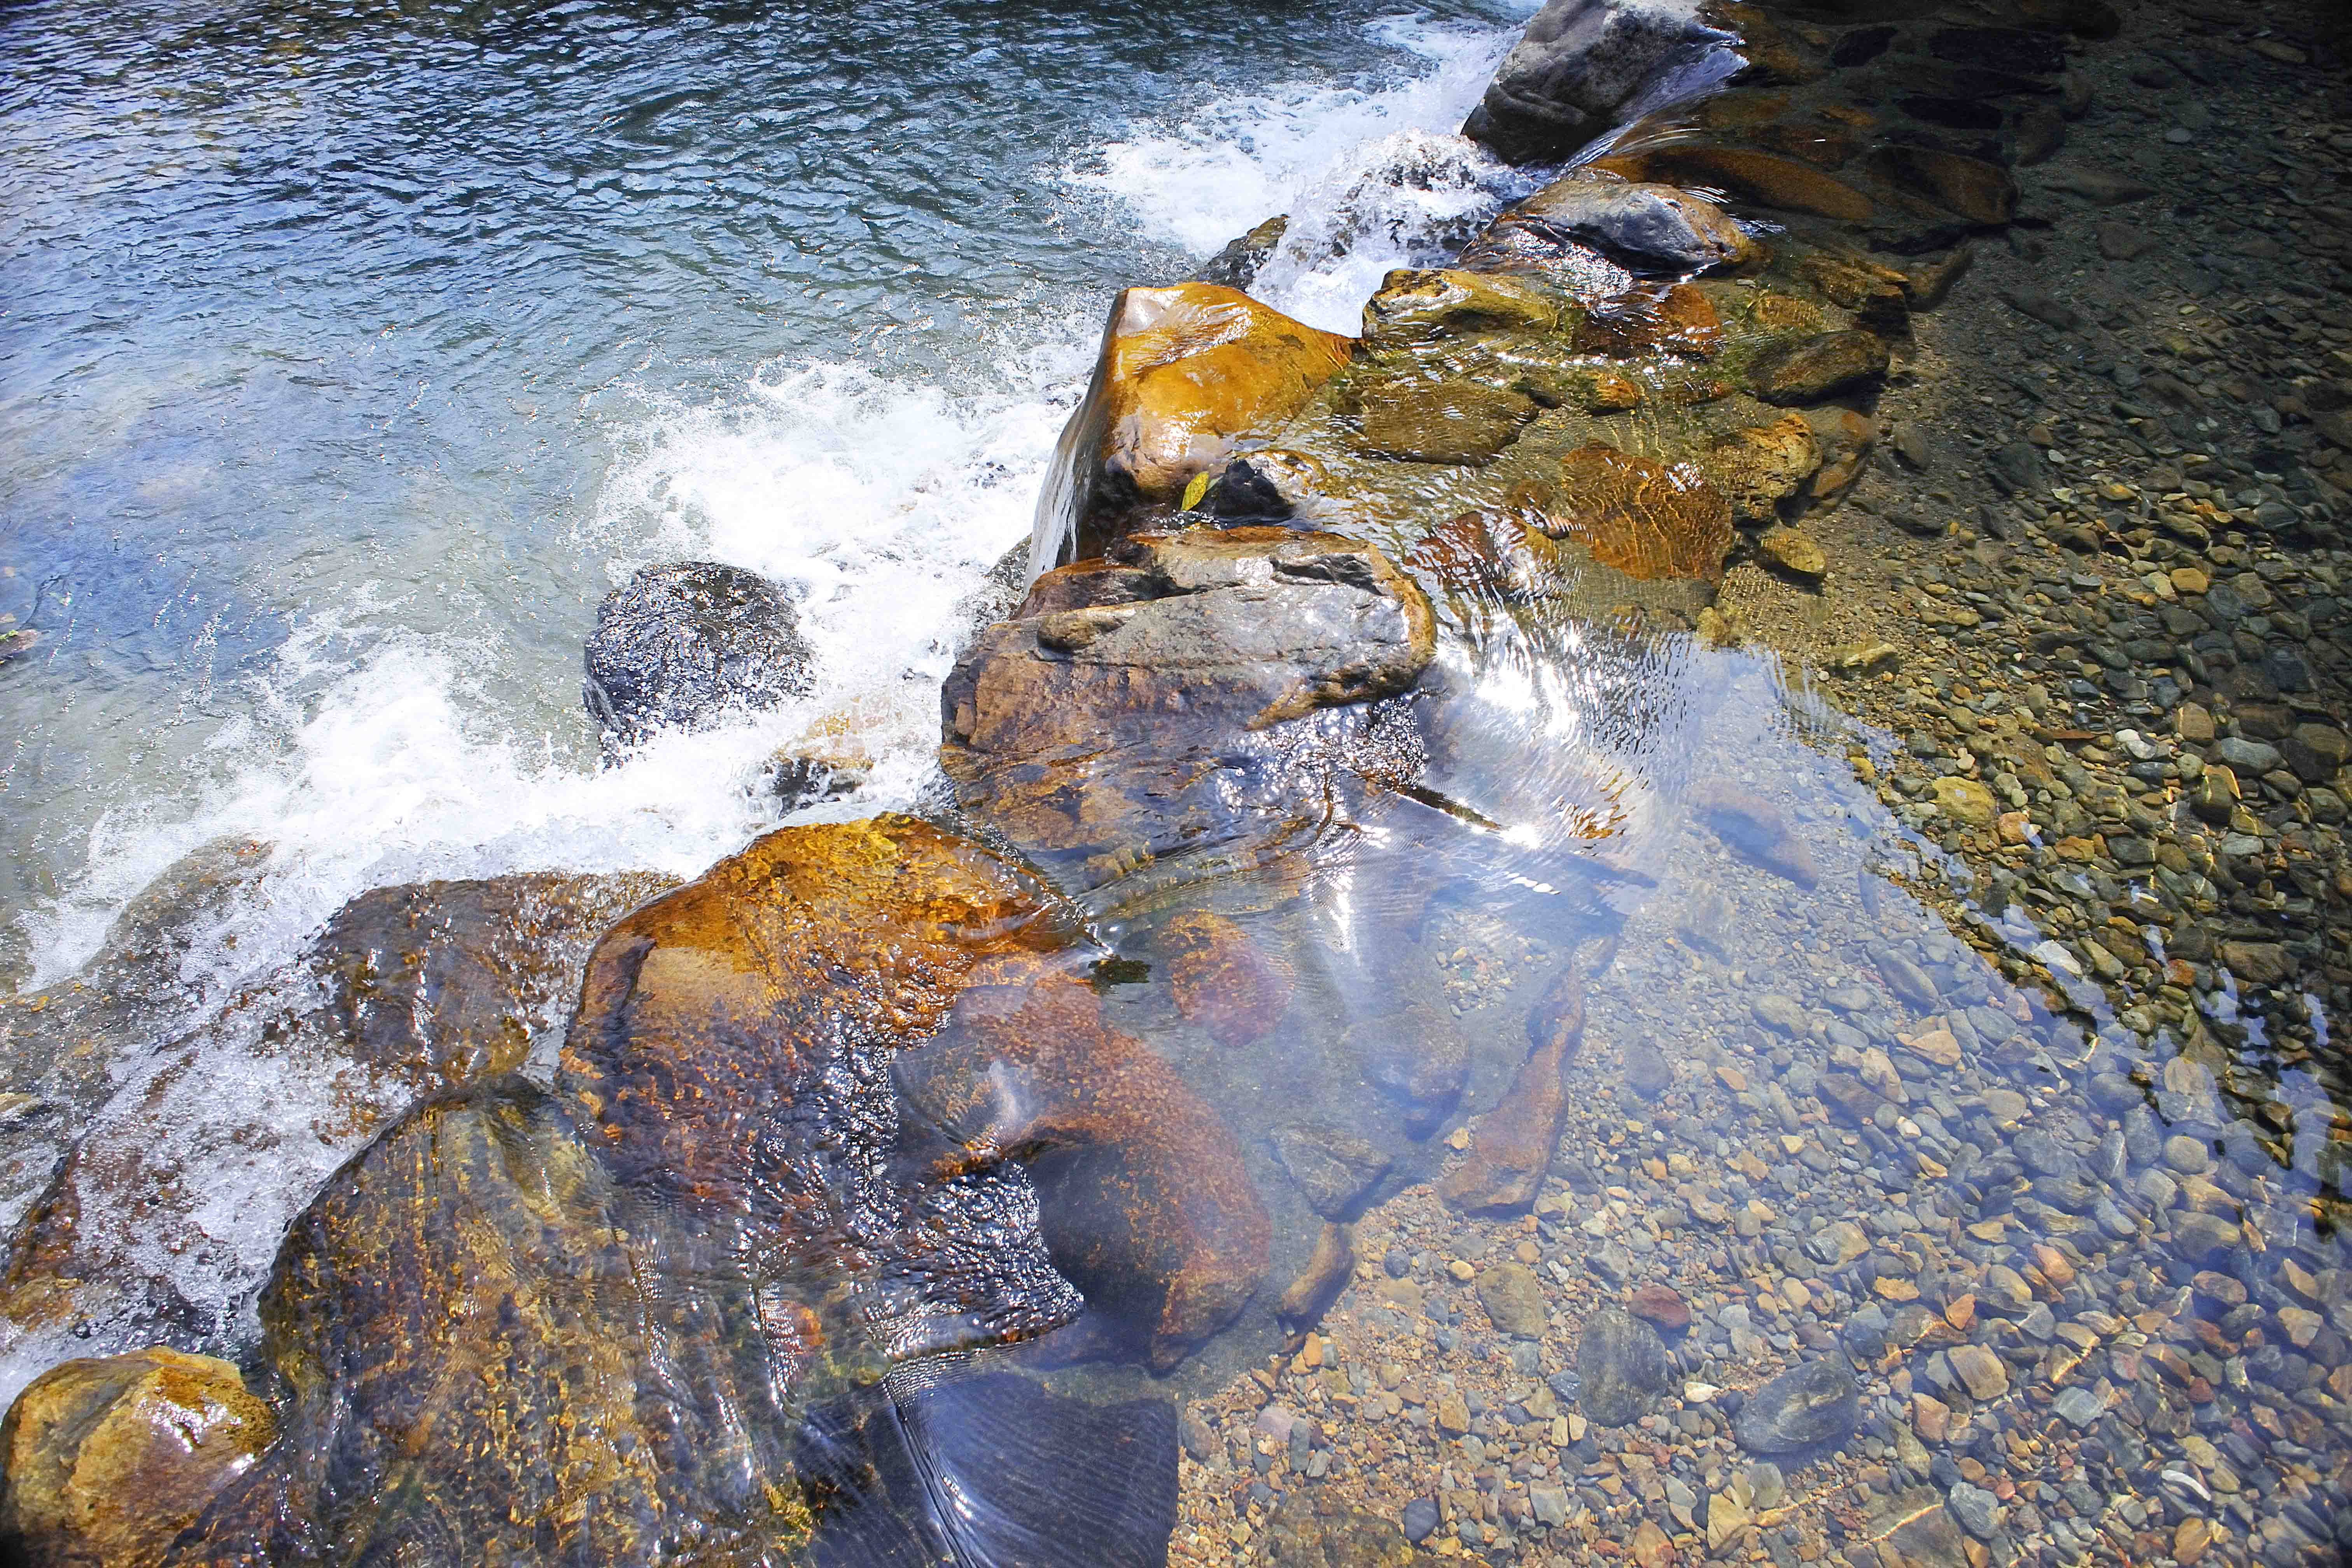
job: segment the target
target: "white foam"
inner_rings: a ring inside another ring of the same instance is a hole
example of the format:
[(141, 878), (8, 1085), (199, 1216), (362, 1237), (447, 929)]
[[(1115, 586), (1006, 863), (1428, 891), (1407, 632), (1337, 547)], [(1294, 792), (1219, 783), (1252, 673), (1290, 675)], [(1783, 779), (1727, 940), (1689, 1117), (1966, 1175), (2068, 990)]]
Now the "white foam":
[(1252, 287), (1252, 294), (1312, 325), (1353, 333), (1363, 300), (1389, 268), (1426, 260), (1450, 229), (1517, 195), (1526, 179), (1454, 132), (1520, 30), (1520, 20), (1490, 27), (1437, 25), (1395, 17), (1374, 25), (1374, 38), (1397, 52), (1397, 71), (1381, 81), (1305, 81), (1265, 91), (1214, 99), (1177, 123), (1145, 126), (1070, 173), (1073, 184), (1107, 194), (1131, 210), (1146, 234), (1203, 256), (1276, 213), (1292, 217), (1284, 243)]
[(708, 407), (648, 405), (641, 434), (578, 533), (582, 549), (611, 549), (613, 580), (657, 559), (712, 558), (769, 574), (799, 595), (821, 681), (815, 697), (707, 732), (657, 736), (618, 765), (601, 769), (579, 744), (569, 689), (525, 713), (501, 710), (476, 672), (498, 668), (494, 640), (405, 629), (406, 607), (359, 594), (350, 610), (311, 617), (289, 638), (253, 695), (255, 716), (226, 727), (215, 743), (216, 772), (194, 811), (110, 815), (92, 832), (89, 875), (35, 923), (41, 984), (86, 963), (120, 909), (188, 849), (221, 837), (254, 839), (272, 847), (263, 880), (189, 975), (194, 1001), (285, 961), (340, 904), (371, 888), (419, 878), (491, 876), (512, 870), (651, 868), (690, 876), (778, 819), (757, 784), (774, 751), (819, 719), (854, 705), (875, 770), (858, 795), (810, 815), (851, 816), (908, 804), (928, 778), (938, 734), (937, 687), (952, 659), (956, 605), (1003, 552), (1025, 536), (1032, 496), (1088, 351), (1076, 341), (1024, 357), (1007, 371), (1014, 384), (995, 396), (951, 398), (931, 383), (894, 381), (849, 365), (772, 367), (736, 398)]

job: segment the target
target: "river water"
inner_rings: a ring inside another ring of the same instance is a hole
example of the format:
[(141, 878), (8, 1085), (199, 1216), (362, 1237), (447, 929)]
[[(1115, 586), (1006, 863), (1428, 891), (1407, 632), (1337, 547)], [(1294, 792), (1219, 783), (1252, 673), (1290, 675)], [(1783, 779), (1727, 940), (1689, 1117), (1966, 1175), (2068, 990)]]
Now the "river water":
[[(761, 777), (777, 746), (847, 710), (879, 763), (864, 788), (812, 814), (845, 819), (914, 803), (934, 778), (940, 688), (989, 566), (1024, 541), (1052, 444), (1081, 395), (1111, 293), (1178, 276), (1274, 213), (1292, 225), (1253, 289), (1279, 310), (1345, 331), (1385, 269), (1444, 253), (1527, 183), (1452, 134), (1527, 16), (1525, 5), (1100, 6), (637, 7), (587, 0), (526, 10), (20, 6), (0, 30), (0, 605), (41, 639), (0, 672), (1, 978), (49, 986), (83, 968), (124, 906), (194, 848), (245, 840), (261, 865), (199, 935), (150, 1056), (110, 1063), (83, 1159), (56, 1178), (95, 1269), (71, 1311), (0, 1326), (0, 1396), (63, 1357), (167, 1339), (231, 1355), (254, 1347), (253, 1298), (290, 1219), (325, 1179), (401, 1107), (273, 1036), (260, 995), (331, 913), (370, 888), (525, 869), (700, 871), (780, 820)], [(1268, 1287), (1171, 1377), (1061, 1366), (1088, 1342), (1025, 1346), (1072, 1393), (1188, 1400), (1179, 1562), (1230, 1562), (1301, 1472), (1412, 1531), (1506, 1562), (1517, 1540), (1627, 1539), (1638, 1512), (1703, 1531), (1693, 1488), (1814, 1562), (1887, 1506), (2045, 1508), (2073, 1563), (2119, 1496), (2134, 1528), (2212, 1516), (2243, 1531), (2335, 1487), (2295, 1467), (2339, 1444), (2338, 1335), (2303, 1306), (2249, 1333), (2248, 1285), (2340, 1309), (2348, 1277), (2307, 1200), (2340, 1173), (2331, 1110), (2310, 1072), (2273, 1075), (2274, 1151), (2165, 1026), (2129, 1023), (2021, 908), (1969, 908), (1966, 874), (1868, 786), (1902, 748), (1821, 702), (1796, 665), (1685, 635), (1539, 616), (1472, 596), (1448, 607), (1425, 790), (1358, 803), (1308, 876), (1283, 868), (1096, 889), (1083, 973), (1108, 1018), (1199, 1097), (1238, 1178), (1270, 1211)], [(580, 698), (580, 649), (600, 596), (642, 564), (691, 557), (744, 565), (790, 590), (818, 658), (814, 693), (772, 713), (603, 760)], [(1592, 1038), (1560, 1067), (1565, 1129), (1529, 1213), (1447, 1213), (1423, 1184), (1471, 1142), (1458, 1114), (1503, 1110), (1566, 977)], [(1601, 1312), (1653, 1287), (1682, 1311), (1642, 1398), (1612, 1415)], [(1238, 952), (1265, 1017), (1222, 1020), (1169, 980), (1201, 930)], [(1353, 1291), (1301, 1338), (1275, 1305), (1350, 1215)], [(4, 1174), (12, 1229), (58, 1152), (30, 1135)], [(1943, 710), (2012, 737), (2028, 710), (1947, 684)], [(1817, 1443), (1795, 1375), (1836, 1363), (1842, 1392)], [(1332, 1203), (1313, 1178), (1328, 1152), (1374, 1173)], [(1383, 543), (1394, 555), (1459, 498), (1436, 492)], [(2249, 1260), (2268, 1248), (2314, 1260), (2273, 1286)], [(2139, 909), (2133, 878), (2084, 890)], [(2199, 1006), (2234, 1022), (2227, 980)]]
[[(1232, 236), (1283, 210), (1334, 243), (1276, 266), (1266, 287), (1291, 310), (1345, 328), (1379, 272), (1493, 197), (1494, 170), (1450, 132), (1509, 39), (1512, 8), (1333, 6), (312, 6), (232, 11), (173, 5), (16, 7), (0, 26), (0, 607), (43, 636), (0, 679), (0, 883), (6, 967), (51, 981), (85, 961), (119, 906), (188, 847), (226, 835), (272, 846), (271, 874), (221, 973), (252, 973), (364, 888), (416, 877), (555, 866), (698, 868), (773, 819), (752, 786), (762, 758), (820, 711), (862, 698), (885, 765), (850, 813), (906, 798), (927, 769), (957, 602), (1025, 531), (1045, 457), (1083, 381), (1108, 296), (1127, 282), (1179, 277)], [(640, 564), (683, 556), (738, 563), (790, 585), (822, 661), (810, 704), (601, 771), (579, 696), (579, 650), (600, 595)]]

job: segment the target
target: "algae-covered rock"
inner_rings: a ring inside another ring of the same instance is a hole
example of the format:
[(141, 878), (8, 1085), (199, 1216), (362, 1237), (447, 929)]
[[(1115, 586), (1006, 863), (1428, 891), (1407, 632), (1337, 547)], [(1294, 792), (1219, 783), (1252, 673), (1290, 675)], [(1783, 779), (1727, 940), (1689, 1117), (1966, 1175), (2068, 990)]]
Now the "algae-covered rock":
[(1715, 438), (1698, 456), (1697, 462), (1729, 502), (1734, 521), (1743, 523), (1768, 523), (1777, 519), (1781, 502), (1797, 494), (1822, 463), (1821, 445), (1806, 417), (1792, 413), (1768, 426), (1742, 427)]
[(1721, 190), (1738, 200), (1759, 207), (1862, 224), (1870, 222), (1877, 213), (1877, 203), (1857, 187), (1801, 160), (1759, 150), (1690, 142), (1664, 142), (1599, 159), (1591, 167), (1633, 181)]
[(1468, 1156), (1439, 1182), (1439, 1194), (1447, 1203), (1465, 1211), (1511, 1210), (1531, 1204), (1552, 1158), (1566, 1118), (1569, 1095), (1562, 1070), (1580, 1046), (1584, 1019), (1584, 1000), (1591, 978), (1589, 964), (1572, 963), (1549, 984), (1527, 1019), (1531, 1048), (1498, 1107), (1476, 1122)]
[(1384, 387), (1364, 400), (1361, 426), (1365, 447), (1382, 455), (1415, 461), (1456, 464), (1484, 464), (1500, 454), (1538, 412), (1535, 400), (1521, 390), (1459, 381), (1409, 382)]
[(1370, 545), (1331, 535), (1245, 527), (1139, 536), (1118, 542), (1108, 560), (1068, 566), (1038, 580), (1020, 617), (990, 628), (950, 675), (941, 694), (946, 724), (940, 761), (962, 804), (1031, 853), (1087, 858), (1087, 881), (1108, 882), (1148, 858), (1278, 834), (1308, 798), (1319, 803), (1330, 772), (1413, 765), (1385, 741), (1375, 702), (1409, 688), (1433, 656), (1435, 625), (1423, 592)]
[(234, 1365), (156, 1346), (120, 1356), (68, 1362), (47, 1371), (24, 1389), (0, 1426), (0, 1554), (28, 1568), (148, 1568), (163, 1561), (173, 1540), (221, 1489), (249, 1468), (276, 1435), (270, 1406), (246, 1390)]
[(1031, 559), (1037, 571), (1055, 565), (1097, 510), (1178, 501), (1193, 478), (1220, 463), (1239, 436), (1279, 425), (1346, 363), (1353, 349), (1352, 340), (1305, 326), (1230, 288), (1195, 282), (1123, 290), (1112, 306), (1089, 391), (1062, 434), (1040, 499)]

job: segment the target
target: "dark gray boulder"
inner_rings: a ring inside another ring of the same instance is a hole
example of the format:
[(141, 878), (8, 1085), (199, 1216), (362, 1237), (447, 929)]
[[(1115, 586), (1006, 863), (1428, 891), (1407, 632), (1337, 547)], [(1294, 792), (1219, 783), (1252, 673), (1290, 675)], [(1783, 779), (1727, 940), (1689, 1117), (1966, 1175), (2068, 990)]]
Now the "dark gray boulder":
[(610, 745), (630, 745), (667, 728), (706, 728), (729, 712), (770, 709), (811, 689), (813, 654), (798, 627), (793, 603), (782, 588), (749, 571), (719, 563), (689, 562), (646, 568), (604, 599), (585, 650), (584, 703)]
[(1561, 161), (1596, 136), (1661, 103), (1704, 90), (1747, 63), (1735, 52), (1736, 37), (1703, 21), (1700, 6), (1677, 0), (1548, 0), (1502, 63), (1480, 103), (1465, 122), (1463, 133), (1512, 163)]

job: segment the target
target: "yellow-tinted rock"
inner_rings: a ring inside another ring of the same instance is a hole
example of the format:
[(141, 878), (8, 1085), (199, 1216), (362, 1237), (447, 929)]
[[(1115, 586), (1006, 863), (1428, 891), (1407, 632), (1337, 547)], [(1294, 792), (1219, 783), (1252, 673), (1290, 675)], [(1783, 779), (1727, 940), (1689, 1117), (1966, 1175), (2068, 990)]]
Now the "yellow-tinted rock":
[(1816, 582), (1826, 574), (1828, 566), (1826, 555), (1818, 542), (1799, 530), (1785, 526), (1776, 526), (1767, 530), (1758, 540), (1758, 556), (1769, 565), (1798, 577)]
[(1517, 439), (1523, 426), (1537, 416), (1538, 404), (1522, 391), (1468, 381), (1393, 383), (1370, 388), (1363, 395), (1361, 422), (1365, 446), (1375, 452), (1409, 460), (1454, 464), (1488, 463)]
[(1884, 378), (1891, 361), (1886, 342), (1871, 331), (1854, 330), (1823, 333), (1775, 345), (1756, 356), (1748, 369), (1750, 389), (1763, 401), (1783, 405), (1817, 401), (1839, 391)]
[(1177, 501), (1193, 476), (1217, 465), (1239, 436), (1270, 429), (1289, 417), (1349, 359), (1353, 341), (1306, 326), (1234, 289), (1202, 282), (1125, 289), (1112, 307), (1089, 392), (1063, 435), (1038, 507), (1038, 536), (1051, 549), (1064, 546), (1100, 503)]
[(1969, 826), (1981, 828), (1991, 826), (1995, 814), (1994, 797), (1987, 786), (1976, 781), (1957, 776), (1936, 778), (1932, 786), (1935, 802), (1942, 812)]
[(1584, 545), (1597, 561), (1639, 579), (1693, 579), (1717, 582), (1734, 539), (1730, 504), (1690, 465), (1667, 466), (1605, 446), (1589, 445), (1568, 453), (1560, 460), (1560, 479), (1546, 514), (1545, 533)]
[(1807, 418), (1792, 413), (1768, 426), (1748, 427), (1727, 433), (1709, 444), (1697, 462), (1729, 502), (1734, 519), (1741, 522), (1770, 522), (1777, 517), (1780, 501), (1797, 493), (1822, 463), (1821, 447)]
[(1914, 146), (1888, 145), (1876, 150), (1870, 162), (1890, 183), (1925, 197), (1971, 222), (1990, 226), (2006, 224), (2014, 216), (2019, 195), (2014, 179), (2000, 165), (1957, 153)]
[(236, 1369), (225, 1362), (157, 1347), (121, 1356), (67, 1362), (26, 1386), (0, 1426), (0, 1458), (5, 1465), (5, 1500), (0, 1500), (0, 1538), (17, 1546), (29, 1568), (143, 1568), (160, 1562), (173, 1541), (224, 1486), (248, 1468), (275, 1435), (270, 1407), (246, 1390)]
[(1363, 310), (1363, 337), (1368, 343), (1408, 343), (1496, 330), (1549, 331), (1558, 322), (1559, 307), (1541, 291), (1516, 278), (1455, 269), (1422, 270), (1400, 269), (1390, 272)]

